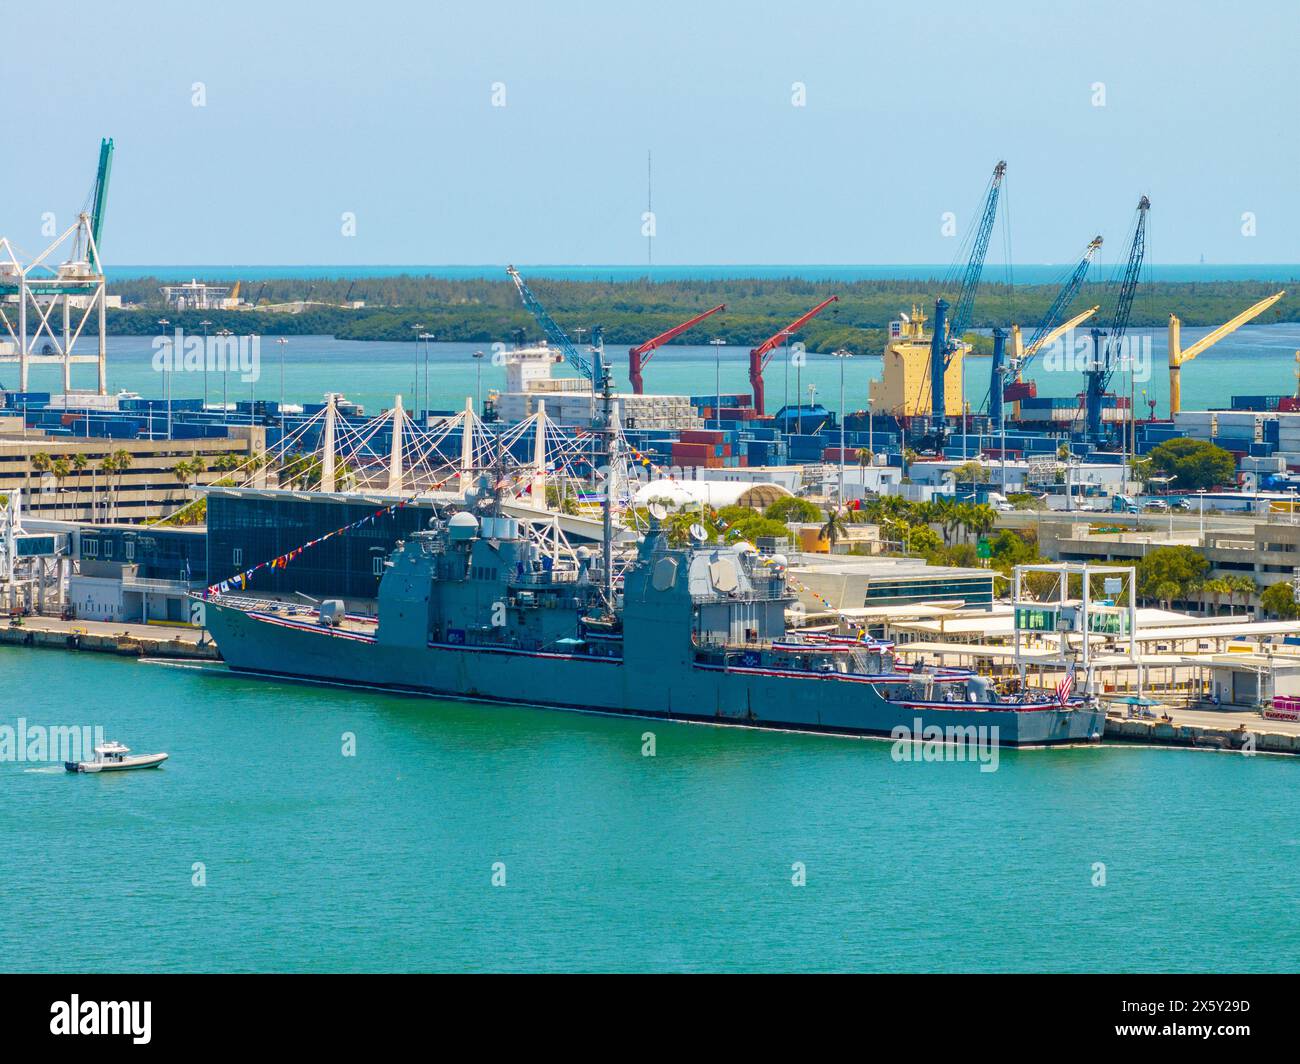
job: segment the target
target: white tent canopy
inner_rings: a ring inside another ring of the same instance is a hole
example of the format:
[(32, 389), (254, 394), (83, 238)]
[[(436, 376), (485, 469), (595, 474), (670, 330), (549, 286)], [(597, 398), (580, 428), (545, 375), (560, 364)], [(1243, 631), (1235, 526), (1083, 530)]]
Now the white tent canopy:
[(691, 507), (702, 504), (715, 508), (739, 505), (761, 510), (791, 493), (782, 486), (771, 483), (759, 483), (697, 480), (687, 481), (659, 479), (640, 486), (634, 497), (634, 506), (643, 507), (654, 501), (660, 501), (673, 508)]

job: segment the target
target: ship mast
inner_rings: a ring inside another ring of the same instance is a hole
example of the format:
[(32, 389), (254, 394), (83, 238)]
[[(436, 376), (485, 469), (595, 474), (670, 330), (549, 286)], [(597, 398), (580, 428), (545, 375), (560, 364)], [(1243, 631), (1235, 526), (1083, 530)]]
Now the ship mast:
[(602, 501), (602, 589), (610, 615), (614, 612), (613, 568), (612, 563), (613, 529), (612, 496), (614, 477), (614, 453), (616, 444), (613, 414), (613, 402), (612, 379), (604, 356), (603, 343), (603, 329), (598, 326), (593, 330), (593, 352), (596, 376), (601, 392), (601, 409), (599, 417), (599, 430), (606, 469), (606, 481)]

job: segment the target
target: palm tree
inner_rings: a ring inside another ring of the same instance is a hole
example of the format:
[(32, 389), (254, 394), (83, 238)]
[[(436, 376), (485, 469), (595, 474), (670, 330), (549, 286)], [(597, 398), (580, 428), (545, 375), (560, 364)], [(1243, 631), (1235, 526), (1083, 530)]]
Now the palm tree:
[(56, 484), (56, 519), (61, 516), (63, 508), (62, 491), (62, 484), (71, 473), (71, 468), (68, 458), (60, 456), (51, 463), (51, 472)]
[[(104, 478), (106, 497), (106, 518), (111, 521), (112, 515), (111, 511), (113, 502), (112, 483), (113, 475), (116, 469), (116, 461), (115, 456), (111, 453), (104, 456), (99, 465), (99, 471), (103, 474)], [(93, 497), (92, 499), (92, 513), (93, 511)], [(94, 492), (92, 487), (92, 497)]]
[(133, 455), (125, 449), (119, 449), (113, 453), (114, 463), (114, 470), (116, 474), (115, 511), (120, 500), (120, 495), (122, 484), (122, 476), (131, 466), (133, 462)]
[(1202, 598), (1207, 594), (1213, 597), (1213, 613), (1217, 615), (1223, 594), (1233, 594), (1232, 584), (1226, 579), (1222, 578), (1211, 578), (1203, 583), (1201, 588)]
[(1229, 595), (1230, 612), (1236, 594), (1241, 594), (1243, 598), (1243, 605), (1248, 607), (1251, 596), (1257, 594), (1258, 588), (1254, 579), (1243, 575), (1235, 574), (1225, 579), (1230, 586)]
[(175, 464), (173, 468), (173, 474), (176, 480), (182, 485), (186, 484), (190, 478), (191, 472), (190, 463), (186, 460), (182, 459)]
[[(46, 452), (42, 451), (35, 454), (31, 459), (30, 468), (43, 475), (49, 471), (52, 463), (51, 456)], [(26, 492), (28, 506), (33, 509), (30, 490)]]
[(910, 448), (905, 447), (902, 452), (903, 463), (902, 474), (904, 479), (908, 479), (910, 467), (917, 457), (917, 452)]
[(841, 511), (830, 509), (826, 509), (827, 520), (820, 530), (819, 538), (828, 541), (828, 552), (833, 553), (839, 538), (846, 530), (846, 521)]
[(983, 535), (991, 531), (997, 521), (997, 515), (993, 508), (987, 504), (982, 503), (964, 506), (961, 516), (962, 525), (966, 531), (968, 538), (972, 538)]
[(72, 457), (71, 461), (77, 477), (77, 486), (76, 490), (77, 508), (75, 512), (80, 512), (80, 494), (84, 472), (90, 461), (83, 452), (77, 452)]

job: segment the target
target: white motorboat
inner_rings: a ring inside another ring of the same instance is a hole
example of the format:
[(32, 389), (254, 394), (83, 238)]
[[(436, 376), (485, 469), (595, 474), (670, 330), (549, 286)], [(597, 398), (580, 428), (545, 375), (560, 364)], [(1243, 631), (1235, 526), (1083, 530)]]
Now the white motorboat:
[(168, 758), (168, 753), (159, 753), (130, 756), (130, 749), (119, 742), (110, 742), (94, 747), (96, 759), (92, 761), (72, 762), (65, 762), (65, 769), (70, 772), (93, 773), (139, 769), (156, 767)]

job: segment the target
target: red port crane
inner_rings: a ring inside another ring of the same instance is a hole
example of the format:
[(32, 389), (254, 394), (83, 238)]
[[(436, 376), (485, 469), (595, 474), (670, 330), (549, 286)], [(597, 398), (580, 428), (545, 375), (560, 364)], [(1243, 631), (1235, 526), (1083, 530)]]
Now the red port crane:
[(629, 350), (629, 374), (634, 394), (643, 394), (644, 385), (642, 371), (655, 350), (711, 316), (725, 309), (725, 303), (706, 311)]
[(749, 377), (753, 394), (753, 404), (755, 411), (759, 414), (765, 414), (763, 373), (774, 351), (785, 342), (801, 327), (819, 314), (830, 304), (838, 301), (838, 296), (833, 295), (819, 304), (750, 351)]

